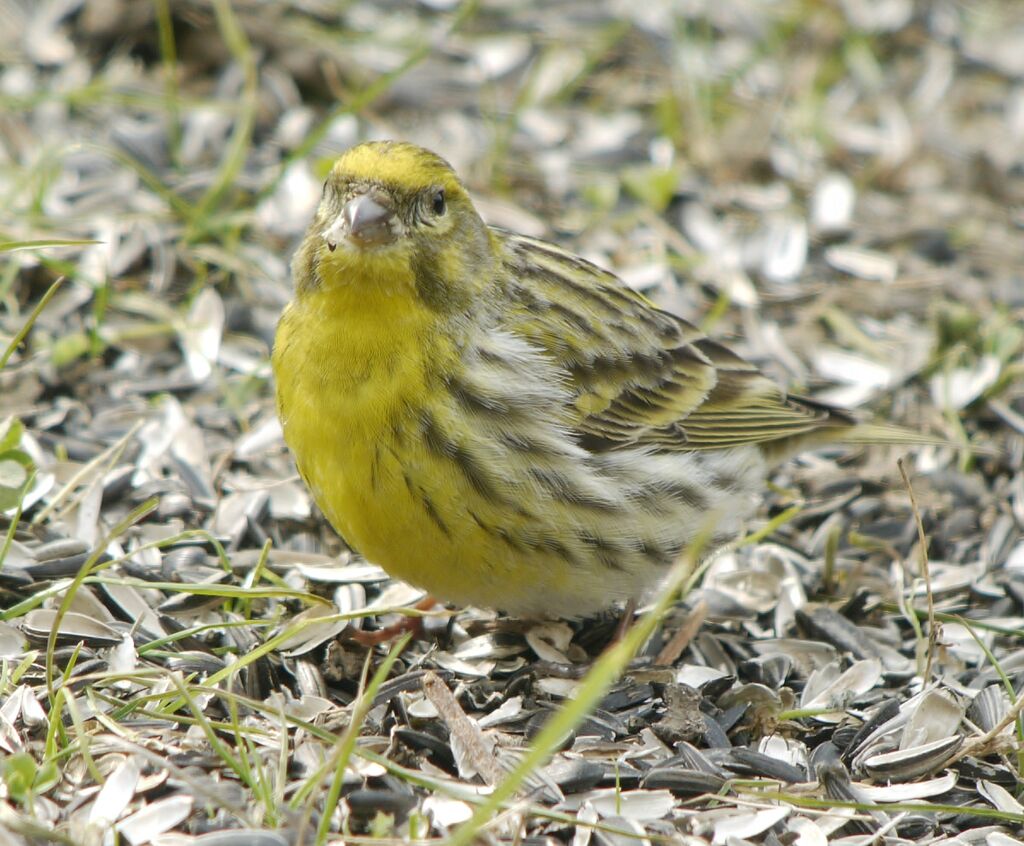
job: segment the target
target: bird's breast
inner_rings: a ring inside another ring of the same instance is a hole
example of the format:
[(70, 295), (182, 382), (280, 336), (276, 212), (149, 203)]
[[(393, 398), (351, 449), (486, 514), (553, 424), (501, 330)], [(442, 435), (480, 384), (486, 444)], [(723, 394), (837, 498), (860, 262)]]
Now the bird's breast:
[(378, 309), (340, 309), (322, 298), (307, 297), (288, 307), (279, 327), (273, 357), (279, 409), (285, 439), (318, 505), (347, 542), (369, 555), (381, 539), (403, 530), (402, 504), (408, 499), (408, 478), (417, 471), (416, 441), (422, 428), (423, 409), (430, 406), (438, 389), (433, 375), (454, 349), (448, 338), (397, 302), (384, 301)]

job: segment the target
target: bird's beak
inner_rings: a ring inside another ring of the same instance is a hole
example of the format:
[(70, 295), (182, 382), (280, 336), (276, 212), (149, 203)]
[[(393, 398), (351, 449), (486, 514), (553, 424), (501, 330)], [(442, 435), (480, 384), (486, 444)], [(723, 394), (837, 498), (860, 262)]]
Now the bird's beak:
[(343, 207), (341, 215), (324, 231), (323, 236), (329, 249), (333, 252), (342, 237), (346, 237), (360, 247), (380, 246), (393, 242), (397, 236), (392, 224), (395, 217), (394, 210), (381, 198), (363, 194), (353, 198)]

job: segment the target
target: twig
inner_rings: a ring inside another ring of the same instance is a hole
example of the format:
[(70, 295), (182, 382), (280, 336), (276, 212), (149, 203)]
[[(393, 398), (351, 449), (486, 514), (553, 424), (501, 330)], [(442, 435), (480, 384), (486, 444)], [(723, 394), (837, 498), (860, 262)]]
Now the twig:
[(654, 666), (672, 666), (680, 656), (705, 620), (708, 608), (707, 602), (701, 598), (683, 624), (659, 652), (654, 662)]
[(479, 727), (465, 713), (454, 696), (441, 678), (431, 671), (426, 671), (422, 681), (422, 688), (427, 698), (434, 706), (449, 730), (457, 761), (461, 759), (476, 771), (490, 787), (501, 781), (503, 774)]

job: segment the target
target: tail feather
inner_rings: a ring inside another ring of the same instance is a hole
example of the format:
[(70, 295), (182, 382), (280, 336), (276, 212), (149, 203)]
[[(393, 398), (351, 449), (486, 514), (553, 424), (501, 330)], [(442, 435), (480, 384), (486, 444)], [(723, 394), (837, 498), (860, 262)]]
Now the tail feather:
[(819, 417), (819, 425), (810, 431), (787, 438), (762, 444), (762, 450), (770, 463), (778, 463), (802, 451), (836, 443), (855, 444), (884, 444), (902, 446), (946, 445), (960, 448), (962, 444), (954, 444), (945, 438), (890, 424), (859, 421), (851, 412), (809, 398), (790, 396), (789, 400), (814, 411)]
[(889, 424), (865, 423), (858, 423), (852, 427), (839, 432), (837, 439), (842, 442), (857, 444), (925, 445), (954, 445), (946, 439), (939, 436), (928, 434)]

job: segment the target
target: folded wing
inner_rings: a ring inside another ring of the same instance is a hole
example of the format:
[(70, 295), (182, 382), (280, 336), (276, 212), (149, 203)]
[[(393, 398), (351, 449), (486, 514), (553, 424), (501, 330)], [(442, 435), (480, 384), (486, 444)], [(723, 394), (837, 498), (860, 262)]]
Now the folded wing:
[(854, 428), (855, 422), (842, 412), (814, 402), (790, 397), (749, 363), (684, 320), (659, 309), (612, 274), (547, 243), (505, 233), (507, 275), (518, 305), (508, 327), (551, 355), (567, 375), (573, 400), (572, 421), (583, 445), (594, 452), (638, 445), (668, 451), (723, 449), (753, 444), (763, 445), (768, 452), (788, 453), (789, 445), (814, 434)]

